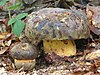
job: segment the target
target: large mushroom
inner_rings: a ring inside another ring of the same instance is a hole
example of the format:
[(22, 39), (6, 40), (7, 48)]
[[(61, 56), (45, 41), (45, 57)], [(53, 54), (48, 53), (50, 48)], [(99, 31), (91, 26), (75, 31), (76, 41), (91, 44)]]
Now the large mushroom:
[(43, 40), (44, 52), (52, 54), (50, 53), (54, 52), (58, 55), (63, 56), (68, 56), (75, 55), (76, 53), (76, 46), (74, 42), (75, 39), (83, 39), (81, 38), (85, 39), (89, 37), (90, 31), (89, 33), (88, 23), (86, 15), (82, 11), (74, 9), (70, 10), (71, 9), (54, 8), (44, 8), (40, 10), (32, 13), (29, 15), (28, 15), (26, 23), (25, 31), (25, 35), (31, 43), (37, 46), (40, 41)]

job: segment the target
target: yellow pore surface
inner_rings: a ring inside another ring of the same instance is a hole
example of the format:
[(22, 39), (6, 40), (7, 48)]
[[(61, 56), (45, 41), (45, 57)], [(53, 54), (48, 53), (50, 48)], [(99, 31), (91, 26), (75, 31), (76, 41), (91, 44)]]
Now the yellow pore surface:
[(69, 56), (77, 54), (76, 53), (76, 46), (73, 40), (45, 40), (43, 41), (44, 49), (45, 53), (50, 53), (54, 52), (58, 55), (63, 56)]

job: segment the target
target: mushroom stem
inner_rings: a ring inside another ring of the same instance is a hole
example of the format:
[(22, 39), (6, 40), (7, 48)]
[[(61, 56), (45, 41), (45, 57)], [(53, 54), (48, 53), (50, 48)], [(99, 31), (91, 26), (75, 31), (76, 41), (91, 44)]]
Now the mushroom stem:
[(77, 54), (76, 53), (76, 46), (74, 40), (45, 40), (43, 41), (44, 49), (45, 53), (52, 53), (53, 52), (60, 56), (69, 56)]
[(23, 70), (32, 70), (34, 67), (36, 62), (34, 58), (34, 60), (22, 60), (14, 59), (16, 69), (20, 69), (23, 68)]

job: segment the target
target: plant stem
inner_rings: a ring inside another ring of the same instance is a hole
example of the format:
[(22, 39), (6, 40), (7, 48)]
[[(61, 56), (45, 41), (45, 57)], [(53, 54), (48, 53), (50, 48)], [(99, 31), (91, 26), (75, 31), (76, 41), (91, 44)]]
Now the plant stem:
[[(9, 19), (11, 19), (11, 12), (9, 8), (10, 4), (8, 2), (8, 11)], [(11, 23), (11, 27), (12, 29), (12, 25)]]

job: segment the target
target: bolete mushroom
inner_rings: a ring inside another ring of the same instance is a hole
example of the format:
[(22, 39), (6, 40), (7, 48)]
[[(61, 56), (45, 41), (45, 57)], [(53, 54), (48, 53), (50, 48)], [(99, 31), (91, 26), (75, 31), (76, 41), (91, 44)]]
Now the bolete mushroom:
[(14, 60), (15, 67), (18, 69), (23, 68), (23, 70), (32, 70), (34, 67), (35, 63), (35, 59), (38, 55), (37, 49), (35, 47), (28, 43), (19, 43), (13, 46), (15, 47), (12, 47), (12, 50), (11, 48), (10, 53), (12, 57)]
[(40, 41), (43, 40), (44, 50), (46, 53), (50, 53), (54, 52), (58, 55), (63, 56), (68, 56), (75, 55), (76, 53), (76, 46), (74, 42), (75, 39), (80, 39), (84, 38), (84, 39), (89, 37), (90, 31), (89, 33), (88, 23), (86, 15), (82, 11), (74, 9), (70, 10), (71, 9), (54, 8), (44, 8), (40, 10), (39, 11), (33, 12), (29, 15), (28, 16), (26, 21), (25, 34), (25, 35), (31, 43), (37, 46)]

